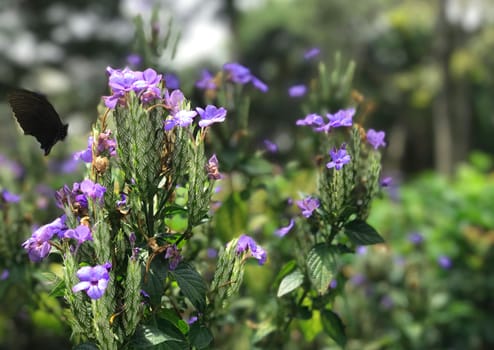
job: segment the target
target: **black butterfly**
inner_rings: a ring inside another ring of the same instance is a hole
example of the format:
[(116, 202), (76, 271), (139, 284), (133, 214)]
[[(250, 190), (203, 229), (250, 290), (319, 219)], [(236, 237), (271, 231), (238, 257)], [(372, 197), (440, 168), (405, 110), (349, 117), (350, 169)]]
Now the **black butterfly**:
[(44, 95), (24, 89), (13, 89), (8, 96), (8, 101), (18, 122), (26, 135), (33, 135), (41, 145), (41, 147), (44, 151), (44, 156), (48, 155), (51, 149), (57, 141), (64, 140), (67, 135), (68, 125), (62, 123), (58, 114), (54, 108)]

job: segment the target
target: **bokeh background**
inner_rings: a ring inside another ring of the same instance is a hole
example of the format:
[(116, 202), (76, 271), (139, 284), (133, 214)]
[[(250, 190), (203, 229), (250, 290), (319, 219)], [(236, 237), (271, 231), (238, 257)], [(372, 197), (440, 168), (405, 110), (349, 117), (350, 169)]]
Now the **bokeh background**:
[[(193, 85), (204, 67), (216, 71), (227, 61), (238, 61), (269, 85), (268, 94), (257, 93), (251, 104), (250, 130), (256, 141), (253, 147), (261, 147), (264, 138), (276, 142), (280, 152), (272, 159), (281, 165), (290, 160), (296, 147), (295, 120), (305, 116), (298, 99), (287, 96), (290, 85), (309, 84), (316, 68), (302, 59), (304, 51), (317, 46), (321, 51), (319, 58), (331, 68), (338, 52), (344, 65), (353, 60), (357, 64), (352, 88), (364, 97), (370, 112), (364, 125), (387, 132), (387, 147), (384, 153), (384, 173), (394, 177), (386, 196), (375, 203), (371, 221), (387, 241), (386, 245), (358, 253), (345, 271), (349, 281), (345, 297), (335, 306), (346, 323), (351, 349), (488, 349), (494, 347), (494, 280), (492, 276), (494, 259), (494, 183), (492, 172), (494, 117), (494, 5), (491, 0), (207, 0), (157, 1), (147, 0), (0, 0), (0, 188), (21, 194), (21, 206), (17, 209), (24, 220), (14, 228), (0, 227), (0, 235), (17, 234), (14, 246), (28, 237), (33, 226), (51, 221), (56, 215), (52, 191), (81, 177), (81, 165), (70, 160), (73, 152), (84, 148), (92, 122), (96, 119), (101, 96), (107, 94), (105, 67), (142, 67), (136, 59), (135, 16), (141, 14), (144, 23), (153, 22), (150, 30), (167, 36), (169, 49), (152, 62), (154, 68), (179, 78), (181, 89), (196, 102), (201, 100)], [(22, 348), (53, 340), (61, 349), (68, 334), (61, 322), (64, 313), (26, 267), (16, 272), (14, 264), (28, 259), (22, 252), (14, 252), (2, 246), (0, 267), (10, 272), (0, 283), (0, 349)], [(9, 86), (20, 86), (46, 94), (70, 129), (66, 142), (55, 145), (49, 158), (44, 158), (33, 137), (23, 137), (5, 101)], [(331, 347), (320, 339), (316, 322), (308, 322), (292, 333), (297, 348)], [(152, 10), (158, 5), (159, 16), (152, 19)], [(254, 286), (262, 300), (262, 286)]]

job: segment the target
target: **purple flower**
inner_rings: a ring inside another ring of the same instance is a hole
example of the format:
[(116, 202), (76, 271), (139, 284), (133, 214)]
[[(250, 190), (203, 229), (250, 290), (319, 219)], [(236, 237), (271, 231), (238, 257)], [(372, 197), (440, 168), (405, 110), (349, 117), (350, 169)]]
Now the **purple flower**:
[(213, 154), (206, 165), (206, 169), (208, 176), (209, 179), (214, 180), (218, 180), (222, 178), (223, 177), (221, 173), (219, 171), (219, 163), (217, 158), (215, 154)]
[(125, 96), (128, 92), (133, 91), (138, 95), (142, 102), (148, 102), (154, 99), (161, 97), (161, 91), (159, 86), (162, 76), (158, 74), (155, 70), (149, 68), (142, 72), (140, 71), (132, 71), (127, 67), (122, 70), (107, 67), (107, 72), (109, 75), (109, 86), (112, 91), (112, 96), (104, 96), (105, 105), (111, 109), (115, 108), (117, 104), (124, 104), (125, 100)]
[(8, 269), (4, 269), (0, 275), (0, 281), (5, 280), (8, 278), (10, 273)]
[(418, 232), (413, 232), (408, 235), (408, 240), (415, 245), (418, 245), (422, 243), (424, 239), (422, 235)]
[(275, 153), (278, 152), (278, 147), (275, 143), (270, 141), (270, 140), (265, 139), (263, 142), (266, 150), (271, 153)]
[(213, 76), (208, 70), (204, 69), (201, 72), (201, 77), (195, 84), (196, 87), (203, 90), (213, 90), (217, 87), (214, 81), (214, 77)]
[(87, 294), (90, 298), (94, 300), (98, 299), (102, 297), (108, 285), (109, 278), (110, 278), (107, 267), (104, 265), (97, 265), (93, 267), (89, 266), (85, 266), (81, 268), (77, 271), (77, 277), (79, 278), (80, 282), (73, 287), (72, 290), (75, 293), (80, 291), (85, 290)]
[(228, 63), (224, 64), (223, 68), (228, 74), (228, 78), (233, 82), (239, 84), (244, 85), (249, 82), (250, 82), (258, 89), (263, 92), (266, 92), (268, 89), (267, 85), (258, 78), (251, 74), (250, 70), (246, 67), (235, 62), (231, 62), (233, 63)]
[(216, 258), (218, 255), (218, 250), (214, 248), (208, 248), (207, 250), (207, 254), (208, 258)]
[(174, 271), (182, 259), (182, 257), (179, 250), (175, 244), (174, 244), (167, 247), (164, 258), (169, 260), (169, 269)]
[(372, 129), (369, 129), (366, 134), (367, 142), (375, 149), (377, 149), (382, 146), (382, 147), (386, 146), (386, 144), (384, 140), (385, 138), (385, 132), (383, 131), (376, 131)]
[(20, 195), (17, 195), (10, 192), (4, 189), (0, 192), (0, 196), (5, 202), (10, 203), (18, 203), (21, 197)]
[(183, 102), (184, 102), (185, 98), (183, 94), (179, 89), (172, 91), (170, 94), (168, 90), (165, 90), (164, 100), (166, 108), (170, 110), (170, 114), (173, 116), (181, 110)]
[(329, 285), (329, 288), (332, 289), (336, 289), (338, 285), (338, 283), (337, 279), (332, 279)]
[(328, 129), (333, 128), (341, 127), (346, 126), (344, 127), (352, 126), (352, 120), (355, 113), (355, 108), (351, 108), (346, 110), (341, 110), (337, 112), (333, 115), (329, 113), (328, 112), (327, 116), (329, 120), (328, 127)]
[(304, 119), (300, 119), (296, 121), (296, 125), (301, 126), (308, 126), (319, 127), (323, 126), (324, 122), (322, 117), (318, 114), (312, 113), (313, 114), (308, 114)]
[(117, 207), (123, 207), (127, 205), (127, 198), (128, 198), (127, 194), (123, 193), (120, 193), (120, 200), (117, 200), (116, 203)]
[(295, 222), (292, 218), (287, 226), (279, 228), (276, 231), (275, 229), (275, 234), (280, 237), (284, 237), (293, 227)]
[(233, 63), (228, 63), (224, 64), (223, 69), (229, 73), (229, 79), (235, 83), (242, 84), (242, 85), (247, 83), (251, 81), (252, 76), (250, 70), (246, 67), (235, 62), (231, 62)]
[(80, 183), (80, 189), (82, 193), (86, 195), (90, 198), (97, 201), (101, 204), (102, 202), (103, 197), (106, 191), (105, 187), (97, 183), (95, 183), (89, 179), (86, 179)]
[(205, 110), (199, 107), (196, 108), (197, 111), (202, 119), (198, 123), (200, 127), (206, 127), (211, 125), (211, 124), (224, 121), (227, 113), (226, 109), (222, 107), (218, 108), (213, 105), (208, 105)]
[(65, 237), (75, 239), (78, 243), (79, 245), (86, 241), (92, 241), (92, 235), (90, 229), (85, 225), (80, 224), (77, 228), (73, 229), (68, 229), (65, 233)]
[(142, 72), (136, 72), (137, 79), (132, 85), (132, 89), (139, 95), (142, 102), (148, 102), (161, 97), (161, 90), (159, 87), (162, 77), (162, 75), (158, 74), (154, 69), (149, 68)]
[(254, 76), (253, 75), (251, 81), (254, 86), (255, 87), (262, 92), (266, 92), (268, 91), (268, 87), (266, 83), (265, 83), (258, 78)]
[(380, 185), (383, 187), (389, 187), (392, 183), (393, 181), (392, 177), (388, 176), (383, 178), (380, 180)]
[(35, 230), (32, 235), (29, 239), (22, 243), (22, 247), (28, 252), (29, 259), (34, 262), (39, 262), (48, 255), (51, 249), (51, 245), (49, 242), (55, 234), (59, 236), (59, 237), (63, 237), (67, 228), (65, 224), (65, 215), (56, 219), (52, 222), (48, 224), (42, 226)]
[(247, 235), (243, 234), (239, 238), (237, 242), (236, 250), (235, 250), (237, 254), (246, 253), (244, 252), (250, 251), (251, 256), (257, 259), (259, 263), (259, 265), (263, 265), (266, 261), (267, 255), (265, 251), (262, 247), (258, 246), (254, 239)]
[(166, 119), (164, 128), (167, 132), (168, 131), (172, 129), (177, 125), (181, 127), (187, 127), (191, 125), (193, 121), (193, 119), (197, 114), (197, 112), (195, 111), (180, 110), (174, 115), (172, 115), (172, 118)]
[(135, 53), (131, 53), (133, 54), (130, 54), (126, 57), (127, 63), (131, 66), (137, 67), (138, 66), (141, 64), (142, 60), (141, 56)]
[(20, 178), (23, 175), (24, 171), (23, 167), (18, 163), (7, 158), (4, 155), (0, 154), (0, 168), (5, 169), (11, 172), (16, 178)]
[(353, 275), (351, 279), (350, 280), (351, 283), (356, 286), (360, 286), (364, 284), (366, 281), (366, 277), (363, 275), (358, 273), (354, 275)]
[(304, 53), (304, 59), (309, 60), (319, 55), (320, 53), (320, 49), (315, 47), (308, 50)]
[(66, 217), (63, 215), (52, 222), (48, 224), (42, 226), (35, 230), (32, 235), (29, 239), (22, 243), (22, 247), (27, 250), (30, 260), (34, 262), (38, 262), (48, 255), (51, 249), (50, 241), (56, 234), (60, 237), (64, 237), (65, 232), (67, 229), (65, 222)]
[(303, 84), (299, 84), (301, 85), (296, 85), (292, 86), (288, 89), (288, 93), (290, 97), (301, 97), (305, 95), (307, 91), (307, 87)]
[(137, 73), (131, 70), (127, 67), (122, 70), (118, 69), (114, 69), (110, 67), (107, 67), (107, 72), (110, 76), (109, 77), (109, 86), (112, 91), (112, 96), (104, 96), (105, 106), (113, 110), (119, 102), (123, 99), (126, 93), (131, 91), (134, 83), (139, 77)]
[(93, 137), (89, 135), (87, 143), (87, 147), (85, 150), (74, 153), (73, 158), (77, 160), (81, 159), (86, 163), (91, 163), (92, 161), (92, 151)]
[(198, 318), (197, 316), (192, 316), (187, 320), (187, 324), (190, 325), (196, 322), (197, 322)]
[(318, 199), (310, 196), (308, 196), (304, 198), (304, 199), (296, 201), (296, 205), (299, 207), (302, 212), (302, 215), (307, 218), (308, 218), (312, 215), (313, 211), (317, 209), (318, 208), (320, 204)]
[(337, 170), (339, 170), (346, 164), (350, 162), (350, 156), (348, 155), (344, 144), (343, 144), (341, 148), (337, 150), (336, 148), (335, 148), (329, 152), (330, 155), (332, 160), (325, 165), (328, 169), (333, 167)]
[(440, 266), (441, 267), (446, 270), (450, 269), (452, 267), (452, 263), (451, 259), (447, 256), (446, 255), (442, 255), (438, 257), (437, 261)]
[(357, 255), (365, 255), (367, 252), (367, 247), (365, 246), (358, 246), (357, 245), (356, 250)]
[(172, 73), (166, 73), (164, 76), (165, 84), (166, 88), (172, 90), (179, 89), (180, 85), (180, 81), (177, 75)]

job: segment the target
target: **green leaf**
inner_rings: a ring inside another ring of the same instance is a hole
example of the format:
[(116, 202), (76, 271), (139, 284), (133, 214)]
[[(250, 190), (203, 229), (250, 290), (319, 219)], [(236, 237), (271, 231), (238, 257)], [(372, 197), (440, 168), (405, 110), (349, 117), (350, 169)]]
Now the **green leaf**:
[[(137, 328), (136, 332), (133, 338), (131, 343), (133, 348), (137, 349), (141, 349), (152, 348), (157, 346), (166, 342), (181, 343), (185, 343), (184, 339), (180, 336), (180, 332), (168, 322), (165, 323), (170, 325), (169, 326), (165, 326), (161, 329), (154, 326), (147, 325), (143, 325)], [(164, 322), (159, 322), (162, 324)]]
[(204, 281), (199, 273), (190, 265), (186, 263), (182, 263), (173, 271), (168, 271), (174, 278), (177, 282), (182, 292), (199, 311), (203, 311), (206, 307), (206, 295), (207, 287)]
[(348, 223), (344, 226), (344, 232), (352, 242), (357, 245), (370, 245), (380, 243), (384, 243), (384, 240), (372, 226), (361, 220), (355, 220)]
[[(165, 281), (168, 271), (168, 267), (166, 261), (163, 259), (154, 258), (151, 263), (149, 271), (144, 271), (143, 273), (144, 279), (143, 288), (147, 293), (150, 297), (150, 301), (153, 306), (161, 304), (161, 298), (163, 291), (165, 287)], [(148, 257), (144, 256), (146, 262)]]
[(191, 344), (198, 349), (203, 349), (207, 348), (212, 341), (213, 340), (213, 336), (210, 330), (206, 326), (201, 325), (196, 322), (190, 326), (190, 331), (189, 335)]
[(339, 345), (343, 348), (346, 344), (347, 340), (345, 332), (345, 327), (343, 323), (337, 314), (329, 310), (321, 310), (321, 319), (324, 331)]
[(297, 288), (301, 285), (302, 285), (304, 279), (304, 275), (302, 273), (299, 269), (296, 269), (296, 270), (284, 277), (280, 284), (278, 289), (277, 296), (280, 297), (288, 293), (289, 293)]
[(322, 243), (321, 243), (316, 245), (309, 251), (306, 262), (310, 280), (313, 285), (320, 294), (323, 294), (327, 292), (329, 285), (337, 272), (338, 266), (336, 251), (335, 247)]
[(283, 266), (277, 275), (273, 283), (274, 285), (278, 285), (284, 277), (293, 271), (294, 271), (297, 266), (297, 264), (296, 260), (291, 260), (286, 263)]

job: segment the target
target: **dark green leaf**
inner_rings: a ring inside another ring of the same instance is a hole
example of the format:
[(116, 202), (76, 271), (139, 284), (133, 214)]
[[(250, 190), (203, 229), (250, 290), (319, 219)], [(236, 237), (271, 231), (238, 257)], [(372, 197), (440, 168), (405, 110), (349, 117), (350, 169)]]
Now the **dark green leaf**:
[(186, 263), (181, 263), (175, 270), (169, 272), (176, 280), (182, 292), (199, 311), (204, 311), (206, 304), (206, 295), (207, 287), (204, 281), (199, 273), (190, 265)]
[(207, 348), (212, 341), (213, 340), (213, 336), (210, 330), (204, 326), (197, 323), (191, 324), (189, 336), (190, 338), (190, 343), (198, 349), (202, 349)]
[(161, 302), (161, 297), (164, 289), (164, 285), (167, 274), (168, 268), (166, 261), (164, 259), (157, 257), (152, 260), (149, 271), (143, 272), (144, 280), (143, 289), (150, 297), (150, 301), (152, 305), (159, 305)]
[(380, 243), (384, 243), (384, 240), (373, 227), (368, 224), (364, 221), (360, 220), (355, 220), (348, 223), (344, 226), (344, 232), (352, 242), (357, 245), (370, 245)]
[(309, 251), (306, 262), (309, 276), (311, 282), (318, 292), (321, 294), (325, 293), (328, 289), (330, 283), (336, 274), (338, 269), (337, 257), (335, 247), (322, 243), (316, 245)]
[(278, 289), (277, 296), (280, 297), (288, 293), (289, 293), (297, 288), (301, 285), (302, 285), (304, 278), (304, 276), (301, 271), (297, 269), (291, 273), (284, 277), (280, 284)]
[(342, 322), (338, 315), (333, 312), (329, 310), (321, 310), (321, 319), (324, 331), (339, 345), (343, 348), (346, 344), (347, 340), (345, 332), (345, 327)]

